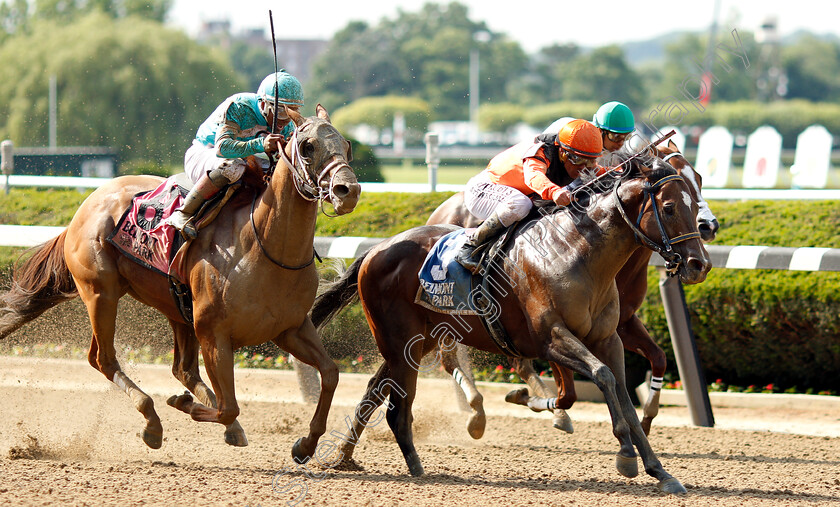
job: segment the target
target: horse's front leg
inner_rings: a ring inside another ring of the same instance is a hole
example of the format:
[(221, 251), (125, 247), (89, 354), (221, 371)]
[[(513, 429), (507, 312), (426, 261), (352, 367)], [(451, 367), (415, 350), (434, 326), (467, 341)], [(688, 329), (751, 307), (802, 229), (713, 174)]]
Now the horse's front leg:
[[(687, 491), (680, 482), (665, 471), (661, 463), (653, 451), (639, 421), (637, 414), (626, 388), (623, 348), (618, 334), (614, 332), (611, 336), (592, 345), (591, 350), (594, 355), (603, 362), (603, 367), (598, 369), (598, 376), (605, 378), (611, 377), (612, 381), (608, 381), (604, 383), (607, 390), (602, 389), (612, 414), (614, 406), (620, 413), (620, 417), (624, 420), (624, 427), (621, 431), (627, 431), (640, 454), (645, 467), (646, 473), (659, 480), (659, 488), (668, 493), (683, 493)], [(636, 468), (635, 457), (632, 466)]]
[[(201, 403), (212, 408), (218, 408), (216, 395), (203, 381), (200, 376), (198, 359), (199, 351), (198, 342), (194, 332), (192, 326), (172, 320), (170, 320), (174, 338), (174, 354), (172, 370), (173, 375), (192, 393), (196, 396)], [(244, 431), (239, 422), (236, 420), (227, 426), (224, 434), (225, 442), (233, 446), (241, 447), (249, 445)], [(173, 395), (167, 401), (168, 405), (190, 414), (193, 404), (192, 398), (188, 392), (180, 395)]]
[(595, 345), (594, 349), (618, 370), (618, 380), (608, 365), (603, 362), (567, 329), (559, 322), (552, 327), (551, 334), (552, 338), (545, 351), (546, 359), (569, 368), (590, 378), (603, 393), (612, 419), (613, 431), (620, 444), (620, 450), (616, 458), (616, 468), (625, 477), (634, 477), (639, 473), (633, 442), (638, 445), (647, 473), (658, 479), (660, 488), (667, 492), (674, 493), (686, 492), (679, 481), (666, 472), (648, 444), (628, 395), (624, 386), (623, 348), (616, 332)]
[[(571, 420), (564, 409), (569, 408), (576, 398), (573, 382), (571, 384), (571, 392), (567, 387), (569, 383), (566, 378), (571, 378), (571, 374), (564, 368), (559, 371), (552, 366), (558, 390), (555, 396), (543, 382), (533, 367), (533, 360), (512, 357), (511, 362), (521, 379), (524, 380), (534, 394), (534, 396), (529, 395), (528, 388), (522, 388), (509, 392), (504, 399), (510, 403), (526, 406), (535, 412), (550, 410), (554, 411), (553, 427), (569, 433), (573, 433), (573, 426)], [(568, 402), (570, 396), (573, 398)]]
[(326, 431), (327, 419), (338, 380), (338, 368), (328, 355), (318, 334), (308, 315), (301, 326), (297, 329), (285, 332), (272, 341), (284, 350), (295, 356), (300, 361), (316, 368), (319, 372), (321, 379), (321, 388), (320, 395), (316, 409), (310, 424), (310, 431), (309, 435), (298, 440), (294, 445), (292, 451), (293, 458), (299, 463), (304, 464), (311, 458), (315, 451), (319, 439)]

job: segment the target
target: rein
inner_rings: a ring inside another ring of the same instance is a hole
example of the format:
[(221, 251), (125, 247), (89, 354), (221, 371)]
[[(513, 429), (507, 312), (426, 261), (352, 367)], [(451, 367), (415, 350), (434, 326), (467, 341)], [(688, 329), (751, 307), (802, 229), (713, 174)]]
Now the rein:
[[(639, 213), (635, 224), (629, 217), (618, 193), (620, 182), (614, 186), (613, 191), (618, 205), (618, 209), (624, 220), (630, 227), (638, 241), (661, 255), (666, 262), (666, 271), (669, 276), (675, 276), (682, 262), (682, 258), (678, 253), (673, 251), (672, 246), (681, 242), (701, 237), (699, 232), (695, 231), (670, 238), (664, 228), (659, 210), (655, 200), (656, 193), (666, 184), (672, 182), (684, 182), (681, 176), (674, 174), (665, 177), (653, 184), (646, 182), (643, 188), (644, 195)], [(661, 236), (662, 246), (647, 236), (640, 228), (641, 220), (649, 200)]]

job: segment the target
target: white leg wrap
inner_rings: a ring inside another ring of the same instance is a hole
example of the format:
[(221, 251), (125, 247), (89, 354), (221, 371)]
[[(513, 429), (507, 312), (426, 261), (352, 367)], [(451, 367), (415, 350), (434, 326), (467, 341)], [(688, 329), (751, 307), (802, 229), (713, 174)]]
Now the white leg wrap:
[(114, 373), (113, 382), (118, 386), (125, 392), (130, 394), (129, 391), (128, 386), (125, 380), (125, 376), (120, 370)]
[(557, 397), (550, 398), (530, 397), (527, 404), (528, 407), (535, 411), (542, 411), (551, 410), (553, 411), (556, 407)]
[(652, 377), (650, 383), (649, 399), (653, 397), (657, 393), (661, 390), (663, 383), (663, 377)]
[(462, 371), (458, 368), (456, 367), (453, 371), (452, 376), (457, 383), (463, 388), (464, 375)]

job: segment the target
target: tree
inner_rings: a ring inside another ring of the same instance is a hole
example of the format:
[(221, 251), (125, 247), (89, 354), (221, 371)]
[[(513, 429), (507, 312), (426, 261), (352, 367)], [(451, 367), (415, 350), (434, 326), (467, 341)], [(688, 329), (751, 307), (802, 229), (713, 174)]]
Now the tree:
[[(366, 96), (402, 95), (422, 98), (430, 104), (436, 119), (466, 119), (469, 100), (469, 63), (471, 50), (479, 51), (480, 63), (480, 97), (483, 102), (502, 102), (507, 100), (507, 83), (516, 78), (526, 68), (527, 58), (518, 44), (488, 30), (485, 24), (470, 20), (465, 6), (456, 2), (447, 5), (427, 4), (417, 13), (400, 11), (396, 19), (386, 19), (374, 27), (361, 22), (352, 22), (334, 36), (327, 50), (315, 64), (312, 81), (308, 85), (314, 96), (331, 107), (344, 105)], [(488, 33), (489, 41), (476, 40), (475, 33)]]
[(35, 0), (35, 16), (42, 19), (58, 20), (67, 22), (97, 10), (115, 19), (136, 16), (160, 22), (164, 21), (166, 15), (171, 8), (172, 0)]
[[(659, 104), (671, 95), (680, 100), (686, 100), (680, 91), (683, 82), (700, 72), (698, 65), (704, 61), (708, 50), (708, 37), (695, 34), (686, 34), (675, 42), (666, 46), (665, 62), (658, 76), (650, 76), (651, 80), (659, 84), (652, 89), (653, 104)], [(719, 59), (712, 60), (712, 71), (720, 82), (712, 86), (711, 102), (755, 99), (756, 66), (751, 64), (748, 69), (737, 57), (722, 50), (716, 51), (730, 67), (730, 71), (726, 70)], [(748, 56), (752, 58), (757, 54), (754, 40), (751, 33), (738, 30), (738, 35)], [(716, 40), (717, 44), (726, 44), (732, 48), (736, 47), (729, 33), (719, 35)]]
[(122, 160), (146, 159), (170, 163), (180, 161), (198, 126), (224, 97), (243, 89), (223, 55), (216, 55), (189, 39), (182, 33), (164, 28), (160, 23), (136, 17), (115, 20), (100, 12), (94, 12), (66, 25), (47, 20), (34, 21), (30, 34), (12, 37), (0, 47), (0, 68), (17, 69), (14, 79), (0, 80), (0, 139), (12, 139), (17, 146), (46, 146), (48, 137), (48, 82), (50, 76), (56, 76), (58, 85), (58, 144), (63, 145), (109, 145), (118, 148)]
[(542, 48), (531, 60), (530, 79), (530, 86), (523, 90), (523, 98), (527, 98), (525, 102), (536, 103), (543, 103), (564, 100), (563, 89), (565, 78), (570, 75), (572, 62), (580, 56), (580, 48), (574, 44), (556, 44)]
[(790, 46), (782, 49), (782, 65), (788, 78), (788, 89), (787, 98), (801, 98), (813, 101), (840, 101), (840, 46), (836, 42), (819, 40), (812, 36), (807, 36)]
[(564, 76), (563, 85), (563, 99), (573, 101), (595, 101), (601, 103), (614, 100), (625, 102), (632, 110), (643, 106), (647, 96), (640, 77), (625, 61), (623, 52), (618, 46), (612, 45), (598, 48), (575, 59), (568, 67), (568, 75)]

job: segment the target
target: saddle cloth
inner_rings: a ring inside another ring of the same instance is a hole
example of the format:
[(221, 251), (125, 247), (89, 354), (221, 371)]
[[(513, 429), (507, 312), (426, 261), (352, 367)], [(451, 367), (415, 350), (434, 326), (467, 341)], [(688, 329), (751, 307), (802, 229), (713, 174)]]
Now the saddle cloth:
[(473, 274), (455, 260), (455, 255), (467, 239), (466, 233), (473, 229), (460, 229), (444, 235), (429, 252), (418, 274), (420, 283), (420, 287), (415, 298), (415, 303), (440, 313), (460, 315), (477, 315), (478, 312), (471, 297), (474, 287)]
[(178, 184), (174, 177), (170, 177), (153, 190), (137, 194), (108, 238), (108, 241), (129, 258), (149, 269), (169, 277), (171, 261), (183, 242), (182, 238), (173, 227), (164, 222), (181, 204), (189, 190)]

